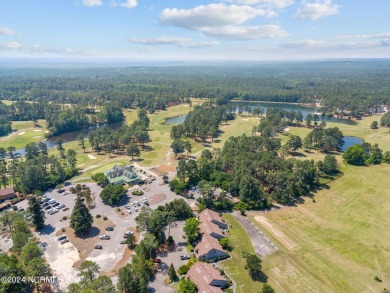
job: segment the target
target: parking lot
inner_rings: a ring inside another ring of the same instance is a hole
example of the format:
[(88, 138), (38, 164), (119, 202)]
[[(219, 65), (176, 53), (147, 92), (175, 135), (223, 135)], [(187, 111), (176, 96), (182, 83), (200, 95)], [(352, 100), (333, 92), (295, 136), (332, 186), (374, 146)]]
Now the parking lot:
[[(135, 231), (136, 223), (135, 219), (144, 205), (154, 209), (179, 197), (170, 191), (168, 184), (163, 183), (161, 177), (156, 176), (156, 180), (149, 180), (150, 183), (129, 188), (127, 195), (129, 197), (118, 206), (121, 210), (120, 212), (116, 211), (116, 207), (112, 207), (104, 204), (99, 196), (102, 188), (92, 182), (84, 184), (89, 187), (95, 202), (95, 208), (89, 210), (94, 217), (99, 214), (103, 217), (107, 217), (112, 222), (114, 227), (114, 231), (100, 231), (96, 238), (96, 244), (102, 246), (102, 249), (93, 249), (86, 259), (95, 261), (99, 265), (102, 272), (111, 272), (122, 257), (124, 253), (126, 245), (120, 244), (126, 231), (131, 230)], [(78, 282), (77, 271), (73, 266), (75, 262), (80, 260), (78, 249), (70, 242), (62, 244), (57, 241), (58, 235), (63, 233), (57, 231), (65, 227), (69, 226), (69, 219), (75, 203), (74, 195), (67, 191), (77, 184), (71, 184), (64, 187), (65, 192), (60, 193), (56, 190), (45, 192), (43, 198), (49, 198), (64, 206), (69, 209), (65, 211), (61, 207), (56, 213), (50, 214), (46, 212), (45, 227), (34, 234), (40, 239), (42, 248), (55, 274), (67, 282), (60, 284), (60, 288), (65, 289), (72, 282)], [(179, 223), (178, 227), (171, 228), (171, 234), (174, 238), (178, 246), (175, 251), (166, 256), (166, 262), (169, 266), (172, 260), (176, 268), (187, 261), (180, 261), (180, 254), (186, 253), (181, 232), (176, 234), (175, 230), (182, 231), (182, 227)], [(27, 200), (17, 203), (18, 208), (22, 208), (27, 209)], [(136, 190), (142, 190), (144, 194), (140, 196), (131, 194)], [(103, 234), (110, 235), (110, 240), (98, 239)], [(10, 247), (13, 242), (2, 239), (0, 243), (4, 242)], [(145, 176), (155, 176), (152, 172), (145, 170)], [(130, 206), (131, 214), (126, 212), (126, 205)], [(64, 216), (68, 216), (66, 220), (62, 220)], [(164, 261), (165, 255), (160, 258)], [(143, 202), (147, 201), (148, 205)], [(138, 206), (135, 202), (139, 202)]]

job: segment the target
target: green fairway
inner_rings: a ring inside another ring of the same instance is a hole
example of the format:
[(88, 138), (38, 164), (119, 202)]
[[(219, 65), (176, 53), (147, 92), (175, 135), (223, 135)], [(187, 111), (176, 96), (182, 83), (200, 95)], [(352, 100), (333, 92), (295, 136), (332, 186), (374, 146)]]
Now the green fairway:
[(0, 143), (1, 147), (6, 148), (13, 145), (17, 149), (25, 147), (25, 145), (31, 142), (36, 142), (36, 143), (45, 139), (44, 136), (46, 129), (46, 120), (38, 120), (39, 127), (34, 127), (33, 121), (22, 121), (12, 122), (12, 129), (16, 131), (11, 134), (0, 138)]
[(238, 221), (234, 217), (233, 215), (228, 214), (224, 214), (223, 217), (229, 226), (228, 230), (227, 235), (233, 248), (231, 252), (231, 258), (228, 259), (220, 263), (222, 267), (237, 284), (237, 292), (259, 292), (262, 285), (260, 282), (254, 282), (249, 275), (248, 271), (245, 269), (246, 263), (246, 259), (242, 255), (242, 251), (249, 252), (247, 253), (253, 254), (255, 253), (249, 237), (247, 233)]
[[(268, 275), (270, 284), (275, 287), (276, 292), (380, 292), (385, 288), (390, 288), (390, 227), (390, 184), (388, 180), (390, 173), (390, 165), (384, 164), (379, 166), (361, 167), (346, 166), (345, 175), (330, 184), (330, 189), (318, 192), (315, 196), (316, 202), (304, 197), (305, 203), (295, 207), (286, 207), (266, 213), (252, 212), (249, 217), (276, 243), (280, 250), (272, 255), (263, 258), (264, 272)], [(373, 279), (377, 275), (382, 279), (382, 283), (377, 282)]]

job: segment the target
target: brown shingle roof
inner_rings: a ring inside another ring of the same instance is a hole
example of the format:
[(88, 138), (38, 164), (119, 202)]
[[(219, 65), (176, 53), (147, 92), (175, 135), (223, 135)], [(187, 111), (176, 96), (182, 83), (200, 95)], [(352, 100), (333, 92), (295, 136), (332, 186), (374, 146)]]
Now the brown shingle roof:
[(223, 221), (220, 215), (216, 212), (209, 209), (205, 209), (199, 214), (199, 218), (201, 222), (206, 221), (206, 220), (210, 222), (213, 220), (223, 223)]
[(214, 249), (225, 252), (224, 251), (222, 247), (219, 243), (218, 239), (215, 238), (206, 233), (202, 235), (202, 240), (196, 245), (195, 250), (196, 250), (198, 255), (200, 255), (200, 256), (208, 253), (211, 249)]
[(1, 189), (0, 190), (0, 196), (4, 196), (8, 195), (13, 194), (15, 193), (13, 188), (11, 187), (7, 187), (9, 188)]
[(200, 228), (200, 233), (205, 234), (209, 234), (215, 233), (219, 235), (221, 235), (221, 237), (225, 237), (222, 229), (217, 225), (213, 223), (206, 220), (207, 221), (202, 221), (200, 218), (199, 230)]
[(221, 288), (212, 286), (210, 284), (213, 280), (217, 280), (228, 281), (220, 275), (219, 271), (212, 267), (212, 265), (205, 263), (197, 262), (191, 267), (186, 276), (191, 279), (196, 285), (198, 289), (198, 293), (204, 293), (208, 292), (219, 293), (223, 292)]

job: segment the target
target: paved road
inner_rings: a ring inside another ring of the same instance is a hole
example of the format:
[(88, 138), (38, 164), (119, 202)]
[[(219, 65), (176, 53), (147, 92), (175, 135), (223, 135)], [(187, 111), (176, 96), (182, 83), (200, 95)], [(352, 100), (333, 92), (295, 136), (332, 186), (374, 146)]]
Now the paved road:
[(246, 217), (242, 216), (237, 213), (233, 213), (233, 216), (237, 219), (247, 232), (251, 240), (253, 246), (256, 253), (262, 256), (268, 255), (271, 254), (277, 250), (276, 246), (253, 225)]

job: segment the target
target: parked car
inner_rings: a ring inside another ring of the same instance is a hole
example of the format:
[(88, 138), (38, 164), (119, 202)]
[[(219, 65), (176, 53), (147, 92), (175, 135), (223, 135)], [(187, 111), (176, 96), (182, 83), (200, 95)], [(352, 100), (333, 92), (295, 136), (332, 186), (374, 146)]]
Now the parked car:
[(154, 263), (161, 263), (161, 259), (157, 258), (154, 258), (152, 259)]
[(180, 258), (182, 260), (187, 260), (191, 258), (187, 255), (181, 255)]
[(58, 192), (60, 193), (64, 193), (66, 191), (64, 189), (60, 189)]
[(62, 235), (58, 237), (57, 240), (60, 241), (61, 241), (67, 238), (67, 235)]
[(110, 236), (108, 235), (101, 235), (99, 238), (103, 240), (109, 240), (110, 238)]
[(126, 244), (127, 242), (127, 240), (124, 240), (120, 241), (120, 244)]
[(62, 211), (65, 211), (70, 210), (68, 209), (70, 208), (66, 207), (62, 209), (64, 210)]
[(138, 208), (135, 207), (134, 210), (136, 212), (138, 212)]
[(63, 204), (59, 204), (57, 208), (60, 209), (64, 208), (66, 206)]
[(63, 244), (69, 242), (69, 239), (67, 238), (65, 239), (60, 241), (60, 244)]
[(129, 230), (130, 231), (126, 231), (125, 233), (126, 237), (128, 235), (134, 234), (134, 232)]
[(130, 209), (132, 208), (128, 205), (125, 205), (125, 209)]
[(46, 211), (51, 209), (51, 206), (49, 205), (45, 206), (44, 208)]
[(147, 206), (149, 206), (149, 202), (145, 202), (143, 203)]
[(114, 231), (114, 227), (106, 227), (106, 231)]
[(102, 245), (95, 245), (95, 247), (93, 248), (98, 249), (102, 249)]
[(52, 204), (52, 207), (55, 207), (61, 205), (57, 202), (56, 202)]

